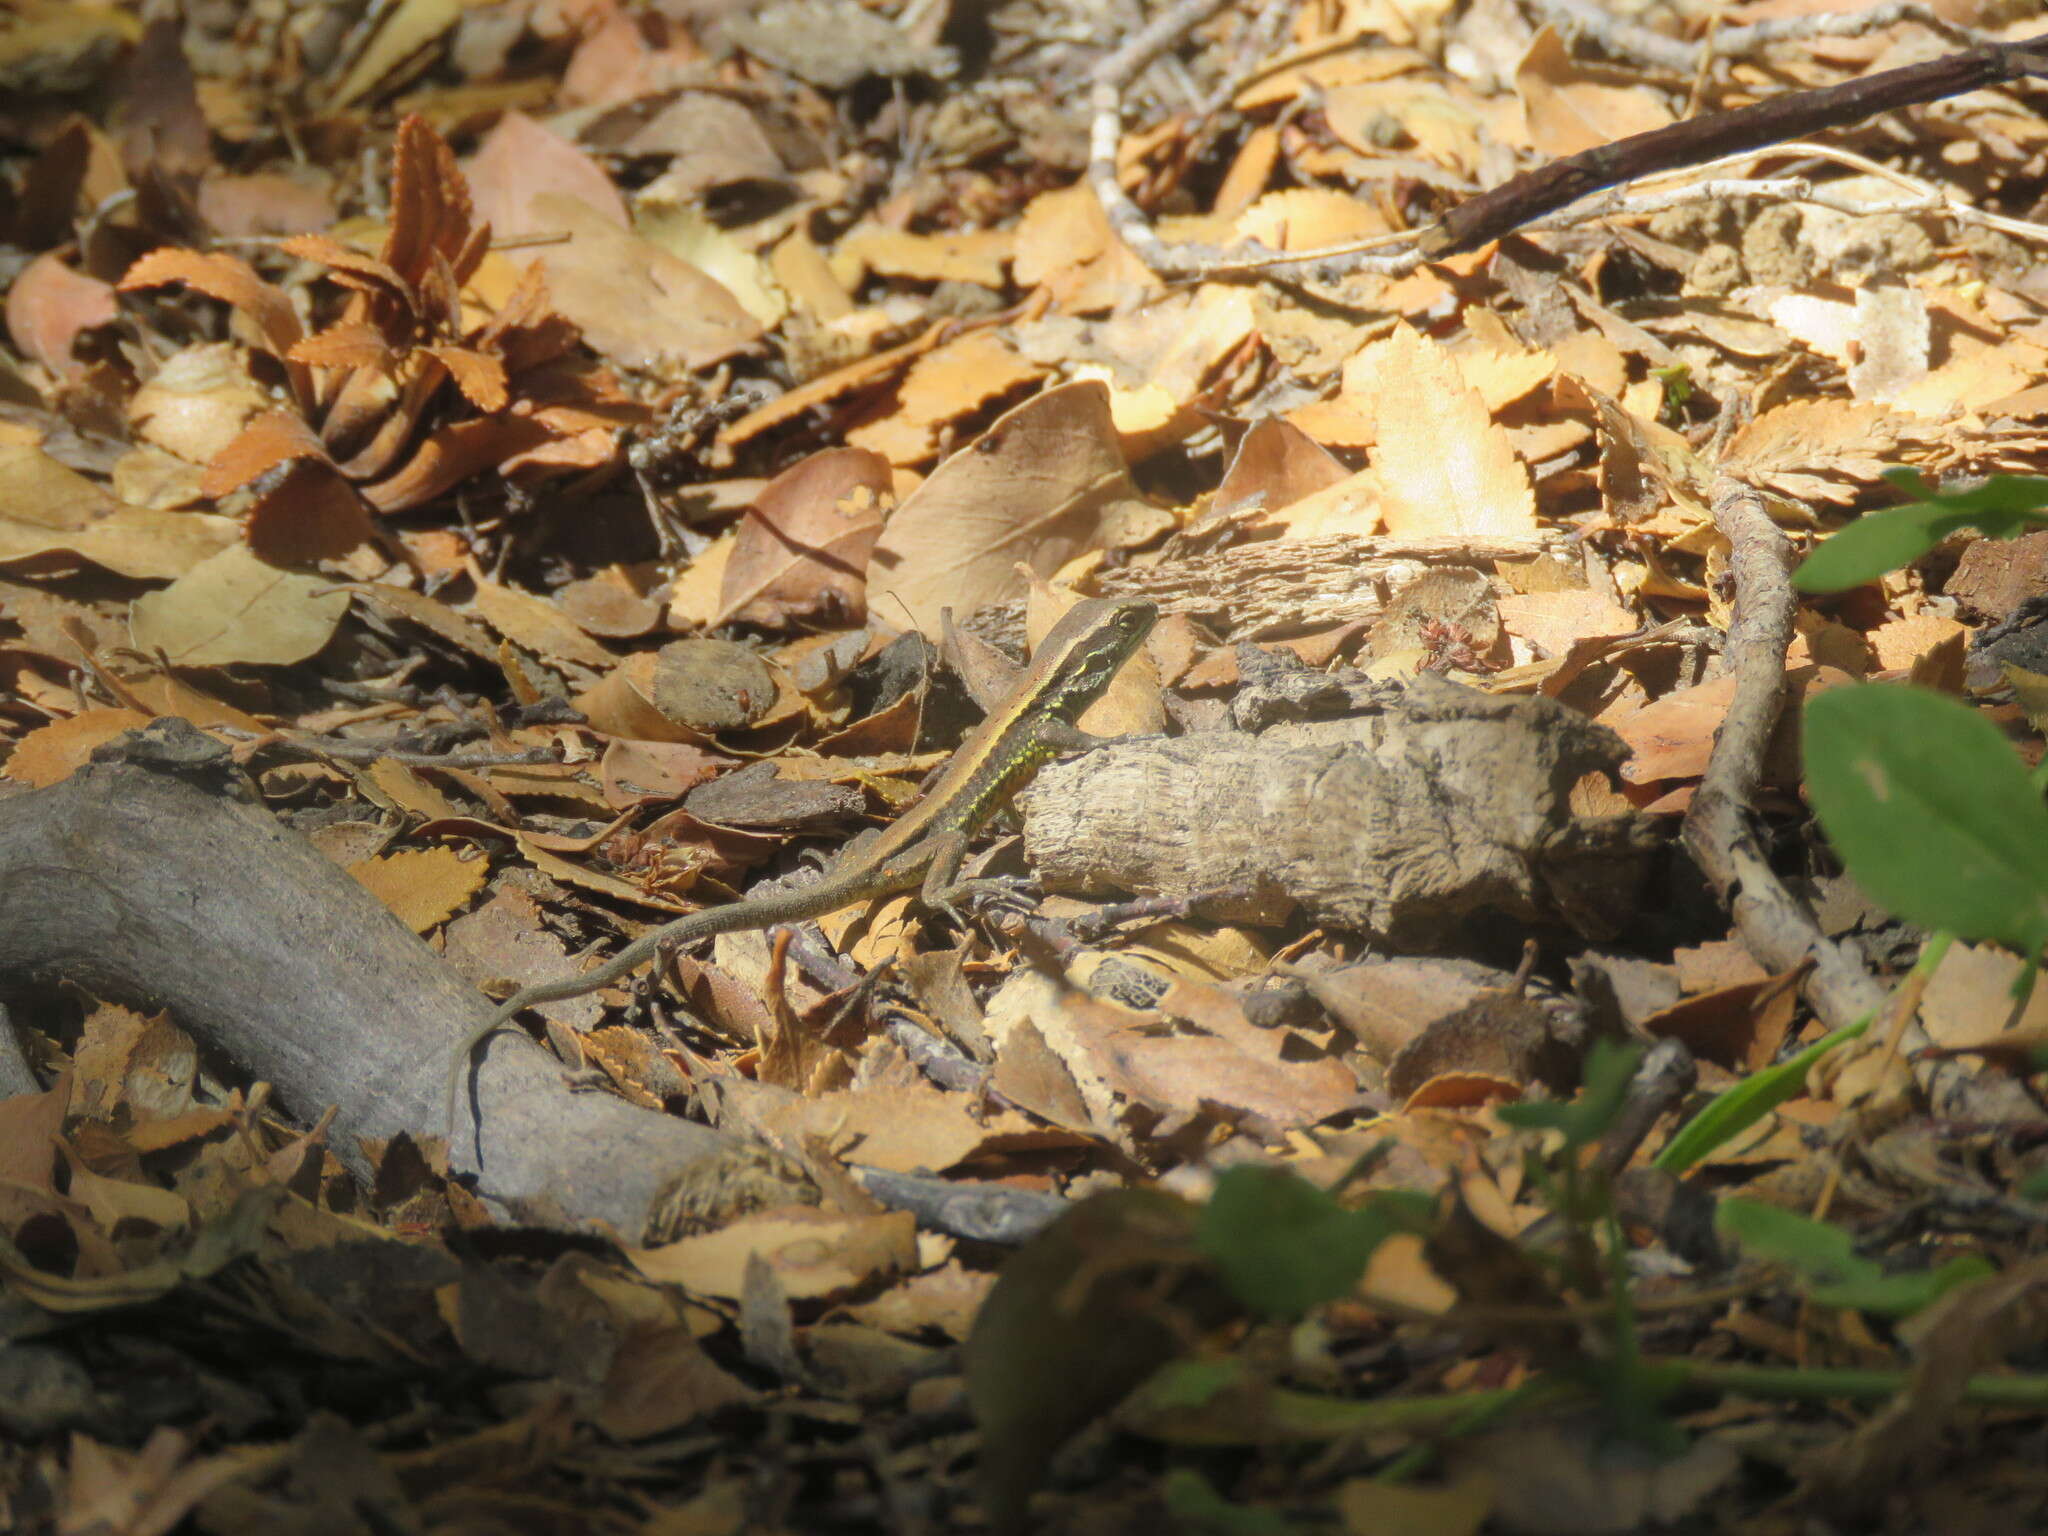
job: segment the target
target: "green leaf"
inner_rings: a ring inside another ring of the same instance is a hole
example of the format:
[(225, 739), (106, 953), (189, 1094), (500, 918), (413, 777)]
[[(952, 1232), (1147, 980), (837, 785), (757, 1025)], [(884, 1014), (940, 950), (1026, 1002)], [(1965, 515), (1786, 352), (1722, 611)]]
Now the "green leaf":
[(1992, 537), (2013, 538), (2048, 525), (2048, 479), (2033, 477), (1997, 477), (1964, 492), (1939, 493), (1911, 469), (1886, 470), (1884, 477), (1902, 491), (1919, 499), (1904, 506), (1868, 513), (1819, 545), (1793, 575), (1794, 586), (1803, 592), (1818, 593), (1840, 591), (1872, 581), (1888, 571), (1909, 565), (1955, 531), (1972, 526)]
[(1997, 728), (1973, 709), (1940, 695), (1899, 685), (1874, 684), (1835, 689), (1811, 699), (1804, 715), (1804, 749), (1809, 797), (1830, 840), (1859, 886), (1899, 916), (1926, 927), (1950, 929), (1963, 939), (1999, 941), (2023, 956), (2037, 955), (2048, 936), (2048, 814), (2018, 758)]
[(1560, 1131), (1571, 1148), (1589, 1145), (1605, 1133), (1619, 1109), (1642, 1054), (1641, 1049), (1604, 1040), (1596, 1042), (1587, 1060), (1581, 1091), (1570, 1104), (1526, 1103), (1499, 1106), (1495, 1112), (1502, 1121), (1523, 1129)]
[(1957, 1285), (1979, 1280), (1995, 1271), (1987, 1259), (1975, 1254), (1961, 1256), (1932, 1271), (1886, 1274), (1880, 1263), (1855, 1253), (1851, 1236), (1846, 1230), (1762, 1203), (1733, 1197), (1721, 1200), (1716, 1215), (1716, 1230), (1756, 1256), (1791, 1268), (1803, 1279), (1808, 1296), (1819, 1304), (1898, 1317), (1913, 1315)]
[(1835, 1031), (1793, 1057), (1755, 1073), (1717, 1095), (1674, 1135), (1654, 1160), (1655, 1168), (1673, 1175), (1684, 1173), (1705, 1157), (1802, 1092), (1808, 1072), (1824, 1055), (1867, 1032), (1868, 1018)]
[(1161, 1482), (1167, 1511), (1173, 1517), (1175, 1530), (1203, 1536), (1286, 1536), (1293, 1528), (1279, 1511), (1259, 1506), (1235, 1504), (1223, 1498), (1200, 1473), (1187, 1467), (1169, 1470)]
[(1379, 1242), (1408, 1224), (1400, 1207), (1378, 1196), (1358, 1210), (1346, 1209), (1323, 1191), (1285, 1169), (1245, 1165), (1223, 1171), (1211, 1199), (1196, 1220), (1195, 1238), (1234, 1295), (1250, 1310), (1268, 1317), (1293, 1317), (1354, 1290)]

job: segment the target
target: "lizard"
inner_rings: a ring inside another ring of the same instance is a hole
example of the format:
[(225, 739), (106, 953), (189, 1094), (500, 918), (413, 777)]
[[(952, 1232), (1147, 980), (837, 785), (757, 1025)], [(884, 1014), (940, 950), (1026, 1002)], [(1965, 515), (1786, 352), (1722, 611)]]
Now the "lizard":
[(1139, 598), (1100, 598), (1077, 603), (1050, 631), (1010, 696), (969, 735), (925, 794), (878, 836), (843, 853), (822, 879), (807, 887), (697, 911), (653, 929), (589, 971), (534, 984), (517, 991), (458, 1045), (449, 1078), (446, 1117), (451, 1144), (455, 1136), (461, 1091), (479, 1047), (532, 1004), (580, 996), (620, 979), (657, 956), (711, 935), (783, 924), (822, 915), (861, 901), (920, 887), (925, 905), (949, 913), (963, 888), (956, 880), (970, 838), (1047, 760), (1107, 741), (1080, 730), (1076, 722), (1148, 636), (1157, 618), (1156, 605)]

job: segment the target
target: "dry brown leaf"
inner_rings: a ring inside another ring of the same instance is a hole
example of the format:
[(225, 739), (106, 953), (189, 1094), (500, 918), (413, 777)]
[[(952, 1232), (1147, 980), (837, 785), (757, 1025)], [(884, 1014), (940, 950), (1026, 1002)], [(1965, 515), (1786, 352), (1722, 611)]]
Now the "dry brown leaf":
[(380, 512), (404, 511), (430, 500), (477, 473), (496, 466), (510, 473), (522, 458), (531, 458), (534, 450), (556, 438), (549, 424), (538, 417), (507, 414), (455, 422), (435, 429), (394, 475), (360, 487), (362, 499)]
[(405, 0), (397, 6), (384, 9), (376, 18), (378, 25), (334, 92), (332, 105), (342, 109), (364, 98), (409, 61), (418, 57), (460, 20), (464, 10), (460, 0)]
[(1947, 421), (1962, 413), (1981, 411), (1994, 402), (2039, 382), (2048, 368), (2048, 352), (2031, 342), (2009, 337), (1993, 343), (1965, 344), (1962, 338), (1953, 339), (1949, 361), (1905, 385), (1889, 401), (1900, 410), (1921, 417)]
[(195, 464), (207, 464), (229, 446), (251, 418), (272, 407), (273, 395), (250, 376), (247, 350), (235, 343), (203, 343), (181, 349), (163, 361), (153, 377), (141, 386), (129, 403), (128, 417), (139, 439)]
[(888, 601), (901, 603), (919, 629), (936, 638), (940, 608), (949, 606), (962, 613), (1020, 594), (1024, 587), (1015, 569), (1020, 560), (1041, 575), (1050, 575), (1096, 542), (1108, 517), (1139, 501), (1110, 421), (1107, 390), (1098, 383), (1084, 382), (1051, 389), (1002, 416), (974, 445), (944, 462), (891, 516), (874, 551), (869, 574), (869, 607)]
[[(1426, 535), (1533, 536), (1536, 531), (1535, 504), (1527, 474), (1505, 430), (1497, 424), (1448, 353), (1403, 322), (1387, 339), (1368, 346), (1355, 361), (1360, 375), (1371, 372), (1372, 387), (1354, 389), (1371, 400), (1377, 444), (1371, 467), (1380, 487), (1387, 532), (1400, 537)], [(1346, 365), (1346, 391), (1354, 390), (1353, 366)]]
[(1010, 230), (960, 231), (921, 234), (864, 223), (837, 241), (828, 259), (838, 280), (849, 289), (857, 288), (864, 271), (921, 281), (960, 281), (999, 291), (1005, 284), (1004, 264), (1012, 254), (1014, 235)]
[(898, 409), (884, 418), (850, 431), (845, 438), (849, 446), (868, 449), (895, 465), (914, 465), (928, 460), (940, 447), (942, 433), (950, 424), (1044, 376), (1045, 369), (1021, 357), (992, 332), (973, 332), (922, 356), (912, 364), (898, 390)]
[(730, 448), (794, 419), (822, 405), (880, 382), (957, 332), (950, 322), (936, 322), (914, 341), (864, 357), (792, 389), (739, 419), (719, 433), (720, 444)]
[(1922, 997), (1920, 1020), (1935, 1043), (1946, 1050), (2028, 1052), (2048, 1042), (2048, 989), (2037, 982), (2019, 1018), (2007, 1027), (2013, 1004), (2013, 987), (2020, 978), (2023, 963), (2013, 954), (1983, 946), (1956, 944), (1946, 954)]
[(486, 858), (462, 858), (453, 847), (404, 849), (350, 867), (349, 872), (416, 933), (426, 934), (461, 910), (487, 884), (489, 869)]
[(1938, 647), (1968, 643), (1972, 631), (1954, 619), (1940, 614), (1925, 613), (1909, 617), (1894, 618), (1865, 632), (1865, 638), (1874, 651), (1877, 665), (1882, 670), (1904, 670), (1914, 667)]
[(334, 325), (296, 344), (290, 354), (293, 360), (312, 366), (352, 369), (367, 368), (386, 373), (394, 371), (398, 356), (379, 328), (362, 321), (346, 321)]
[(1388, 233), (1390, 227), (1383, 211), (1370, 201), (1345, 192), (1322, 188), (1296, 188), (1264, 195), (1234, 221), (1238, 239), (1255, 240), (1272, 249), (1286, 251), (1310, 250)]
[(363, 775), (391, 806), (421, 821), (453, 820), (463, 814), (440, 789), (408, 765), (386, 758), (372, 763)]
[(600, 768), (606, 805), (614, 810), (628, 810), (648, 801), (666, 802), (678, 800), (688, 791), (734, 765), (734, 760), (691, 743), (668, 743), (631, 739), (614, 739), (607, 744)]
[(336, 220), (332, 177), (310, 166), (287, 172), (260, 172), (244, 175), (211, 175), (199, 186), (198, 207), (206, 226), (223, 238), (271, 237), (327, 228)]
[(244, 260), (224, 253), (205, 253), (165, 246), (135, 261), (117, 285), (123, 293), (177, 282), (221, 301), (253, 319), (262, 345), (282, 360), (303, 337), (303, 328), (287, 293), (261, 279)]
[(8, 333), (16, 348), (62, 381), (77, 378), (85, 372), (85, 364), (74, 357), (73, 345), (82, 332), (115, 320), (117, 313), (115, 291), (110, 285), (70, 268), (53, 252), (36, 256), (16, 274), (6, 294), (5, 317)]
[(1616, 638), (1634, 633), (1640, 627), (1635, 617), (1604, 594), (1588, 589), (1505, 595), (1497, 600), (1497, 609), (1503, 627), (1510, 634), (1531, 644), (1542, 656), (1562, 656), (1574, 643), (1597, 638)]
[(93, 751), (126, 731), (148, 725), (150, 717), (133, 710), (118, 708), (97, 708), (40, 727), (21, 737), (0, 769), (0, 773), (17, 782), (39, 788), (60, 782), (86, 763)]
[(668, 161), (656, 184), (668, 198), (698, 198), (709, 189), (747, 182), (773, 184), (786, 181), (787, 169), (753, 111), (740, 101), (707, 91), (683, 91), (616, 146), (616, 153), (632, 156), (659, 155)]
[(830, 1297), (914, 1270), (917, 1265), (915, 1219), (905, 1212), (870, 1216), (846, 1216), (806, 1207), (788, 1207), (740, 1217), (717, 1231), (683, 1239), (659, 1249), (628, 1250), (634, 1265), (649, 1279), (701, 1295), (737, 1300), (744, 1290), (747, 1261), (757, 1254), (770, 1265), (786, 1296), (794, 1300)]
[[(576, 695), (576, 705), (593, 727), (617, 739), (709, 746), (706, 730), (688, 720), (685, 710), (665, 706), (670, 702), (663, 698), (664, 670), (662, 652), (642, 651), (625, 658), (590, 688)], [(759, 678), (758, 671), (764, 670), (756, 657), (752, 663), (756, 676), (733, 679), (734, 689), (751, 706), (755, 687), (765, 687), (771, 699), (777, 694), (778, 677)], [(728, 720), (714, 728), (729, 728), (734, 722)], [(720, 646), (727, 642), (701, 642)]]
[(1162, 285), (1159, 280), (1113, 235), (1098, 199), (1083, 182), (1038, 196), (1027, 206), (1016, 227), (1013, 273), (1019, 287), (1046, 289), (1057, 309), (1070, 315), (1102, 311)]
[(14, 515), (0, 514), (0, 563), (42, 559), (55, 554), (71, 554), (127, 577), (142, 580), (178, 578), (238, 541), (233, 520), (194, 512), (160, 512), (137, 507), (116, 506), (95, 521), (76, 529), (44, 527), (22, 515), (48, 508), (26, 497), (19, 503), (10, 495), (19, 481), (0, 464), (0, 489), (9, 493), (8, 504)]
[(360, 583), (349, 588), (357, 597), (422, 628), (480, 661), (490, 662), (496, 656), (496, 643), (489, 635), (440, 599), (409, 588), (380, 583)]
[(693, 266), (622, 228), (576, 199), (543, 192), (532, 199), (533, 216), (551, 229), (568, 233), (568, 244), (545, 246), (542, 259), (554, 308), (575, 323), (591, 346), (615, 362), (634, 369), (705, 368), (751, 345), (762, 328), (723, 286)]
[(472, 562), (471, 573), (475, 588), (474, 606), (479, 615), (498, 633), (534, 655), (548, 661), (567, 661), (594, 669), (608, 670), (617, 663), (617, 657), (586, 635), (547, 599), (489, 580)]
[(350, 595), (321, 578), (276, 569), (261, 562), (244, 546), (235, 544), (200, 563), (163, 589), (137, 598), (131, 609), (132, 642), (143, 651), (161, 651), (180, 666), (235, 664), (287, 665), (307, 659), (327, 644), (349, 607)]
[(1575, 56), (1555, 27), (1546, 26), (1536, 35), (1516, 71), (1515, 85), (1525, 107), (1533, 147), (1547, 157), (1560, 158), (1670, 124), (1671, 113), (1633, 71), (1590, 64)]
[(1796, 498), (1846, 504), (1855, 500), (1863, 489), (1878, 483), (1881, 471), (1896, 464), (1907, 423), (1895, 412), (1876, 403), (1825, 399), (1792, 401), (1763, 413), (1731, 434), (1722, 459), (1729, 471), (1753, 478)]
[(155, 714), (181, 716), (202, 729), (225, 726), (254, 735), (263, 734), (268, 728), (266, 724), (248, 713), (213, 696), (174, 672), (156, 672), (143, 676), (123, 676), (122, 685), (131, 701), (138, 701)]
[(646, 591), (639, 576), (616, 564), (556, 589), (553, 595), (557, 606), (589, 634), (606, 639), (625, 639), (641, 637), (651, 632), (661, 621), (663, 609), (657, 592)]
[(304, 459), (331, 464), (324, 446), (312, 428), (294, 411), (270, 411), (252, 420), (210, 463), (201, 484), (202, 493), (216, 499), (244, 486), (283, 464)]
[(1218, 515), (1253, 509), (1275, 512), (1345, 480), (1350, 472), (1311, 436), (1282, 419), (1268, 417), (1256, 422), (1242, 438), (1211, 504)]
[(555, 228), (533, 205), (545, 193), (570, 198), (621, 230), (631, 227), (631, 214), (612, 179), (596, 159), (519, 110), (503, 113), (464, 168), (479, 217), (488, 222), (497, 238), (544, 233)]
[(865, 572), (883, 523), (883, 509), (892, 492), (891, 466), (880, 455), (849, 447), (823, 450), (798, 463), (765, 486), (743, 519), (724, 571), (718, 625), (739, 621), (781, 630), (797, 624), (846, 627), (866, 620)]

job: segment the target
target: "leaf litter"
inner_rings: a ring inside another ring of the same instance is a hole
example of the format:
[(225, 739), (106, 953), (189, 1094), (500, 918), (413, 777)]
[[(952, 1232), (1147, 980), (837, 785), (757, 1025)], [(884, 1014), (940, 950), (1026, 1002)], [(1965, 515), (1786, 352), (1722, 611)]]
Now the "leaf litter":
[[(977, 874), (1036, 873), (1047, 888), (955, 926), (900, 898), (792, 934), (732, 933), (639, 984), (544, 1006), (547, 1043), (637, 1105), (717, 1128), (719, 1157), (678, 1171), (635, 1230), (596, 1229), (570, 1184), (516, 1213), (422, 1121), (361, 1148), (329, 1143), (323, 1104), (225, 1062), (204, 1018), (100, 990), (75, 955), (0, 953), (26, 987), (5, 1112), (5, 1498), (23, 1529), (277, 1526), (308, 1503), (400, 1522), (934, 1530), (1114, 1524), (1462, 1530), (1785, 1529), (2035, 1525), (2040, 1261), (2040, 1022), (2012, 1000), (2032, 972), (1996, 943), (1958, 944), (1925, 986), (1911, 1060), (1812, 1061), (1843, 1026), (1808, 967), (1751, 951), (1674, 835), (1746, 707), (1733, 653), (1748, 579), (1719, 515), (1736, 476), (1800, 546), (1898, 498), (1883, 475), (2048, 474), (2048, 351), (2026, 187), (2048, 154), (2037, 83), (2006, 82), (1742, 156), (1689, 189), (1534, 226), (1437, 262), (1161, 273), (1149, 249), (1368, 254), (1531, 165), (2029, 30), (1988, 4), (1841, 25), (1833, 5), (1746, 6), (1653, 32), (1571, 3), (1168, 9), (1169, 59), (1133, 76), (1111, 68), (1143, 23), (823, 0), (774, 21), (677, 7), (414, 4), (351, 22), (340, 7), (145, 22), (138, 7), (21, 4), (6, 32), (7, 348), (0, 363), (0, 834), (154, 719), (211, 731), (259, 799), (486, 991), (561, 975), (673, 912), (738, 897), (899, 811), (1054, 614), (1081, 595), (1145, 594), (1166, 616), (1097, 728), (1147, 738), (1046, 772)], [(1755, 763), (1754, 813), (1816, 927), (1887, 985), (1910, 972), (1919, 938), (1845, 875), (1805, 814), (1804, 702), (1904, 679), (1961, 697), (2032, 765), (2038, 551), (1967, 533), (1838, 595), (1806, 597), (1775, 668), (1790, 699)], [(1634, 1131), (1604, 1039), (1685, 1070)], [(366, 1036), (317, 1045), (361, 1060), (363, 1087), (429, 1074)], [(170, 1385), (169, 1427), (138, 1428), (135, 1371)], [(368, 1390), (307, 1415), (340, 1360)], [(1915, 814), (1945, 825), (1940, 778), (1914, 784)]]

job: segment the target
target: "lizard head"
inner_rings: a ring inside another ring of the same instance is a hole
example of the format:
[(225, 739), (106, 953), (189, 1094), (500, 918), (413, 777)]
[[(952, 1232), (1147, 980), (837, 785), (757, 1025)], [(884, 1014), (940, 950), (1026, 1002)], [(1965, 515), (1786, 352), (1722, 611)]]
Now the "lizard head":
[(1041, 695), (1046, 711), (1070, 722), (1105, 691), (1115, 674), (1139, 647), (1155, 625), (1159, 612), (1153, 603), (1140, 597), (1088, 599), (1074, 606), (1049, 633), (1037, 652), (1045, 677)]

